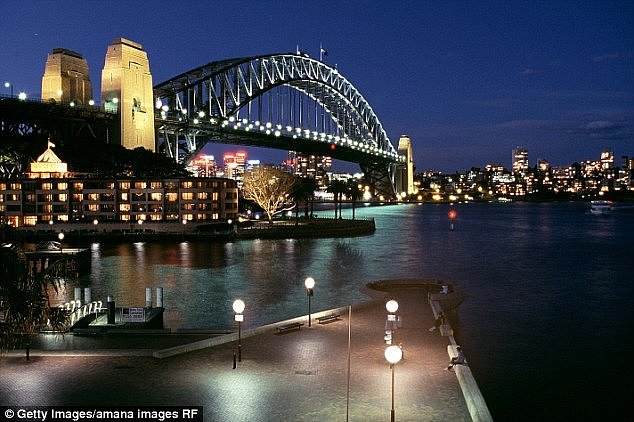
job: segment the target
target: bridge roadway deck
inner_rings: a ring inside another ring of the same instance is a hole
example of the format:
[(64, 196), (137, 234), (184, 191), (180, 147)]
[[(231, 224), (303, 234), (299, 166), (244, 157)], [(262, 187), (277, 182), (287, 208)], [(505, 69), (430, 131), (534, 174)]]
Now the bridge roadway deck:
[[(86, 356), (74, 351), (47, 352), (34, 350), (30, 362), (25, 362), (23, 355), (12, 353), (0, 359), (0, 405), (204, 405), (205, 421), (344, 421), (346, 413), (348, 315), (343, 313), (340, 320), (322, 325), (315, 323), (309, 329), (306, 323), (300, 330), (276, 336), (275, 330), (243, 338), (243, 357), (236, 370), (231, 368), (235, 343), (227, 343), (163, 359), (149, 358), (147, 350), (124, 349), (120, 337), (113, 339), (103, 335), (98, 346), (109, 351), (85, 350)], [(397, 331), (397, 341), (404, 346), (404, 360), (395, 367), (395, 414), (398, 421), (471, 421), (455, 372), (444, 371), (447, 364), (447, 338), (427, 329), (433, 325), (433, 317), (424, 292), (395, 291), (403, 326)], [(353, 308), (349, 414), (351, 421), (389, 420), (390, 402), (390, 371), (383, 354), (386, 311), (381, 300)], [(154, 349), (165, 347), (165, 341), (158, 337), (145, 337), (144, 347)]]

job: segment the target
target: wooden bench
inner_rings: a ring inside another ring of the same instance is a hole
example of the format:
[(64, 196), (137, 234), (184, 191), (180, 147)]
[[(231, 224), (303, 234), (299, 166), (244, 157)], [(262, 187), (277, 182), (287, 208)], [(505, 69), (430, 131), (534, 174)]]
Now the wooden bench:
[(337, 320), (339, 320), (340, 315), (338, 314), (332, 314), (328, 315), (325, 315), (317, 318), (319, 324), (324, 324), (336, 321)]
[(298, 330), (305, 324), (297, 322), (293, 322), (295, 323), (291, 323), (284, 325), (276, 327), (277, 333), (280, 334), (295, 330)]

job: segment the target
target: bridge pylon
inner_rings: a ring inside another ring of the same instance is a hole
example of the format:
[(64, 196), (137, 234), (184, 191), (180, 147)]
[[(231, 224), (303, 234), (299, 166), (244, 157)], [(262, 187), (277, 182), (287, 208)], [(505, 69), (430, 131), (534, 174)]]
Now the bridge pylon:
[(102, 72), (101, 95), (102, 104), (107, 112), (118, 112), (120, 116), (121, 145), (129, 149), (141, 147), (155, 152), (154, 108), (153, 89), (148, 57), (146, 52), (142, 50), (141, 44), (122, 38), (118, 38), (108, 47)]

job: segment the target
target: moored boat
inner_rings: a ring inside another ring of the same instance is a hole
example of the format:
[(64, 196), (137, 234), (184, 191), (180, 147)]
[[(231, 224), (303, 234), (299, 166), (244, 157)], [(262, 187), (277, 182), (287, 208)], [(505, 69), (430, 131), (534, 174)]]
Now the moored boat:
[(613, 210), (612, 205), (612, 201), (602, 200), (594, 200), (596, 201), (591, 201), (590, 206), (590, 212), (593, 214), (605, 214), (610, 212)]

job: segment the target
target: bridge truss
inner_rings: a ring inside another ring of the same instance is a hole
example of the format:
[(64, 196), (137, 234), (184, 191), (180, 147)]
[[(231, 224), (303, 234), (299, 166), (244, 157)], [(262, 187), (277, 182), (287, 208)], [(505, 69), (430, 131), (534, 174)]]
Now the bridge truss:
[(394, 185), (395, 169), (403, 160), (392, 145), (378, 118), (369, 104), (353, 85), (334, 68), (303, 55), (287, 54), (272, 55), (242, 58), (213, 62), (182, 74), (154, 87), (159, 150), (177, 160), (194, 153), (208, 142), (216, 142), (268, 147), (320, 155), (358, 163), (377, 193), (391, 198), (395, 196)]

